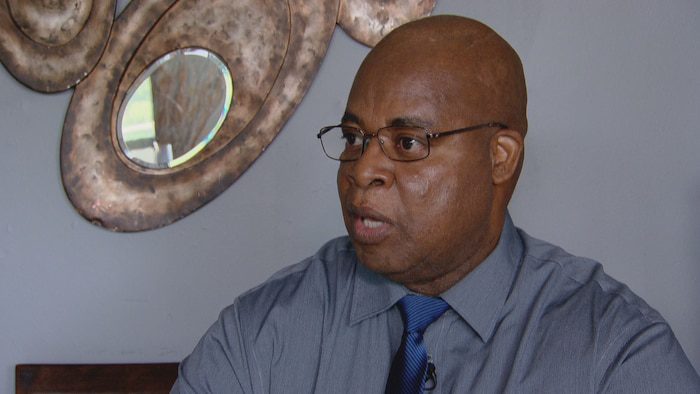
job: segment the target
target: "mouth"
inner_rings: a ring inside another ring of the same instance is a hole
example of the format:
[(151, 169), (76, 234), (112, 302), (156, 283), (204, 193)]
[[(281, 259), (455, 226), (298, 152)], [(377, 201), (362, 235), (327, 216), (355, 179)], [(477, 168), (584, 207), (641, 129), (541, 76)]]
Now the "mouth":
[(362, 225), (370, 229), (379, 228), (386, 223), (384, 223), (384, 222), (364, 217), (363, 219), (361, 216)]
[(392, 225), (389, 219), (378, 212), (374, 210), (366, 208), (351, 207), (348, 212), (351, 222), (348, 230), (352, 239), (361, 244), (376, 244), (384, 240), (390, 233)]

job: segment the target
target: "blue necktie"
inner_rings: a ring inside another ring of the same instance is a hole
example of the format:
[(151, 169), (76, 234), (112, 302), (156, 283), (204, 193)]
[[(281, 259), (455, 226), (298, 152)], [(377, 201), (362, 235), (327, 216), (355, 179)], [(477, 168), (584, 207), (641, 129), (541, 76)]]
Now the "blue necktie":
[(440, 298), (427, 297), (414, 295), (407, 295), (397, 302), (404, 322), (404, 330), (401, 344), (392, 364), (386, 389), (387, 394), (423, 393), (427, 363), (427, 354), (423, 342), (423, 334), (427, 327), (445, 312), (449, 307), (447, 303)]

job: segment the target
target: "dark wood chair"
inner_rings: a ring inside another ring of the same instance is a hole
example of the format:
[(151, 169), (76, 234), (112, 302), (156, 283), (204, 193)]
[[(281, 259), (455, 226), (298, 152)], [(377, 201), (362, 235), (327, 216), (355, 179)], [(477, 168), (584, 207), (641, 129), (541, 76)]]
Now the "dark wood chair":
[(46, 365), (38, 364), (25, 364), (16, 366), (15, 376), (16, 394), (57, 393), (63, 394), (82, 393), (139, 394), (152, 394), (169, 393), (171, 387), (176, 380), (178, 363), (156, 363), (152, 364), (89, 364), (85, 365), (53, 364)]

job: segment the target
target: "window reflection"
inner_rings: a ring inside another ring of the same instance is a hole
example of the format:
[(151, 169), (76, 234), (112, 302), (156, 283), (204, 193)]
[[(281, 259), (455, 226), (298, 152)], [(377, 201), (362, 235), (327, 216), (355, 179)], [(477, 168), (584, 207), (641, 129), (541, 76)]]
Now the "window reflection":
[(230, 107), (233, 91), (233, 83), (229, 70), (217, 55), (203, 49), (180, 49), (165, 55), (148, 68), (136, 81), (128, 91), (125, 102), (120, 111), (118, 123), (118, 135), (121, 148), (128, 158), (138, 164), (150, 168), (165, 168), (177, 166), (192, 158), (212, 140), (221, 126)]

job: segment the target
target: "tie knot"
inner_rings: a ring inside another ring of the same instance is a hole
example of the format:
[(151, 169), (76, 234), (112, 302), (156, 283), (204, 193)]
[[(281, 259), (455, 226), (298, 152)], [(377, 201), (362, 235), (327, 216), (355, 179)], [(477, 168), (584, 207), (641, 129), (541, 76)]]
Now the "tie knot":
[(442, 298), (433, 297), (429, 297), (414, 295), (407, 295), (398, 301), (398, 305), (404, 321), (405, 331), (410, 332), (417, 332), (422, 334), (428, 326), (443, 314), (450, 307)]

